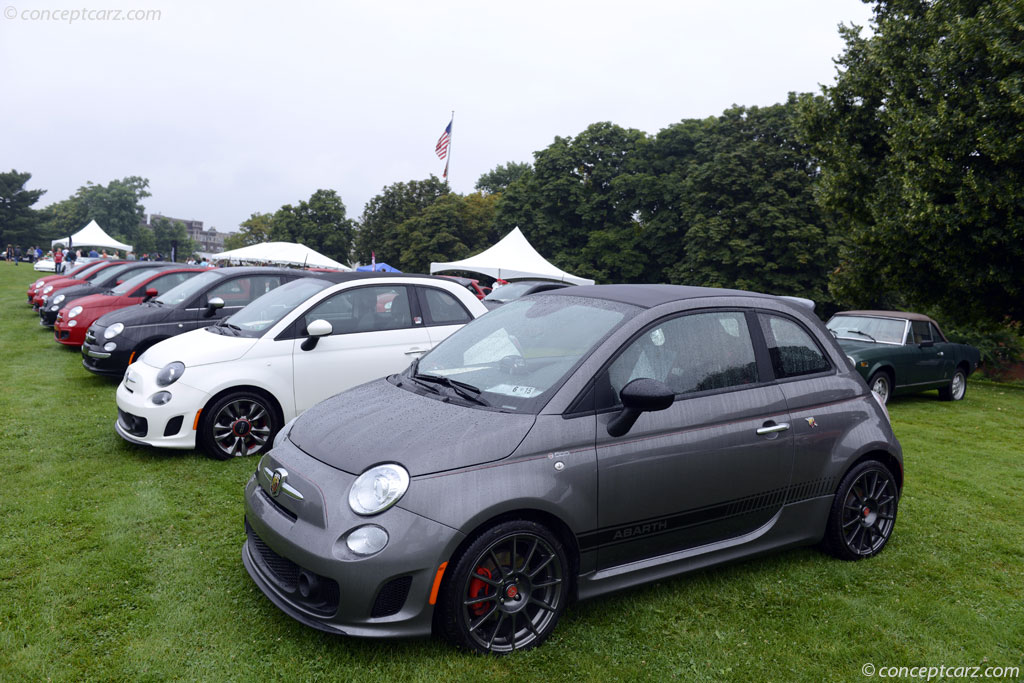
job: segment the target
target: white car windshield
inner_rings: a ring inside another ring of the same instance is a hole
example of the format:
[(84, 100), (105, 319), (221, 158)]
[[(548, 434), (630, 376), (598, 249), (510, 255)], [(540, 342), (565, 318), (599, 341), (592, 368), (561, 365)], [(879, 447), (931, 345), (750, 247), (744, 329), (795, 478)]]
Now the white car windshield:
[(440, 392), (449, 390), (473, 402), (503, 410), (522, 412), (538, 412), (573, 369), (616, 327), (639, 309), (629, 305), (597, 299), (566, 296), (538, 296), (512, 302), (481, 317), (457, 331), (427, 354), (411, 368), (412, 379), (426, 391)]
[(902, 344), (906, 325), (906, 320), (864, 316), (836, 316), (828, 321), (827, 326), (837, 338), (869, 342), (896, 344)]
[(160, 303), (173, 306), (189, 300), (194, 296), (223, 277), (223, 273), (216, 271), (206, 271), (182, 283), (159, 296), (156, 301)]
[[(332, 285), (328, 280), (316, 278), (302, 278), (280, 286), (254, 300), (239, 311), (223, 321), (220, 325), (231, 330), (238, 336), (259, 337), (262, 333), (276, 324), (288, 313), (315, 294)], [(206, 328), (212, 332), (218, 332), (218, 328)]]

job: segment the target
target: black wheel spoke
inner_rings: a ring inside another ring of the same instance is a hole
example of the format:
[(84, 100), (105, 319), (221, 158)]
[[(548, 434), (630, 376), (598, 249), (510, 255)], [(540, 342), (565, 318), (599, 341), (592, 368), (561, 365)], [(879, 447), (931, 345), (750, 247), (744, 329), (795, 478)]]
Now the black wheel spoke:
[(507, 615), (503, 612), (499, 614), (499, 619), (487, 643), (487, 648), (489, 651), (492, 649), (493, 643)]
[(539, 539), (535, 538), (527, 555), (525, 559), (522, 567), (522, 571), (526, 571), (534, 555), (539, 543)]
[(496, 595), (486, 595), (480, 597), (468, 599), (463, 602), (463, 606), (470, 606), (486, 602), (494, 602)]
[(550, 581), (543, 582), (539, 583), (533, 583), (533, 589), (544, 588), (561, 584), (562, 580), (557, 578)]
[(532, 596), (528, 599), (530, 604), (535, 604), (539, 606), (543, 609), (547, 611), (553, 612), (556, 610), (553, 606), (542, 600)]
[(494, 613), (498, 608), (497, 603), (495, 603), (485, 614), (481, 616), (475, 621), (470, 623), (469, 627), (469, 631), (473, 632), (480, 628)]
[(499, 587), (502, 585), (501, 582), (487, 577), (478, 573), (475, 573), (472, 578), (480, 581), (490, 586), (495, 587)]
[(502, 580), (507, 576), (501, 566), (500, 562), (492, 549), (489, 552), (490, 558), (494, 564)]
[(549, 555), (545, 560), (540, 563), (532, 572), (527, 572), (527, 576), (532, 579), (536, 575), (551, 563), (554, 558), (554, 555)]
[(510, 619), (510, 636), (512, 650), (516, 648), (516, 625), (517, 613), (512, 613)]
[(851, 519), (843, 524), (843, 528), (845, 529), (859, 522), (861, 518), (854, 516), (856, 517), (851, 517)]

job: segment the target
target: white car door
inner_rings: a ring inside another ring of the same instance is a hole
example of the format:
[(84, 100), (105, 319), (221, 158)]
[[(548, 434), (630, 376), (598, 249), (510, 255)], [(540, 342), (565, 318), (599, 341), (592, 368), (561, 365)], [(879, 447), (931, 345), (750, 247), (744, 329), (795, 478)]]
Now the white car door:
[[(431, 348), (431, 340), (419, 315), (414, 318), (407, 285), (382, 284), (352, 287), (337, 293), (319, 302), (300, 317), (298, 337), (292, 341), (294, 392), (297, 413), (301, 413), (322, 400), (349, 388), (403, 370), (414, 360)], [(332, 333), (317, 339), (316, 346), (307, 350), (301, 348), (307, 337), (305, 327), (315, 320), (325, 320), (332, 325)]]

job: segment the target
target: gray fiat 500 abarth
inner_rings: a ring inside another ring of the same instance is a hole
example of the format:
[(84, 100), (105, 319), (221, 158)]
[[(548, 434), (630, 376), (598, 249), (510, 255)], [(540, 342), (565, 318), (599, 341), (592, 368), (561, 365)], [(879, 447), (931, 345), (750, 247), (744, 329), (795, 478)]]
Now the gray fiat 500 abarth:
[(902, 453), (883, 407), (809, 306), (780, 297), (730, 290), (663, 285), (608, 285), (560, 289), (511, 302), (466, 325), (402, 372), (352, 389), (318, 404), (283, 428), (246, 487), (245, 569), (270, 600), (294, 619), (324, 631), (360, 636), (414, 636), (438, 632), (472, 651), (504, 653), (536, 646), (549, 636), (569, 602), (774, 549), (821, 542), (826, 551), (848, 561), (880, 553), (893, 532), (903, 480)]

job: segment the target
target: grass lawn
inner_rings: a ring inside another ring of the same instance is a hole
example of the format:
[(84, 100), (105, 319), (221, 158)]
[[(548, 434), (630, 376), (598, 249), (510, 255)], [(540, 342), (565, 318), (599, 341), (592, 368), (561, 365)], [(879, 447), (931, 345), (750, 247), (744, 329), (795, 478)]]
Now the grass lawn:
[(906, 485), (894, 536), (880, 557), (848, 564), (802, 548), (693, 574), (571, 606), (547, 645), (503, 659), (465, 655), (438, 639), (374, 641), (328, 636), (286, 617), (257, 590), (241, 564), (243, 489), (256, 459), (216, 462), (192, 452), (157, 451), (127, 445), (113, 432), (115, 384), (83, 370), (78, 352), (57, 345), (26, 304), (25, 288), (38, 275), (29, 267), (0, 263), (0, 634), (0, 680), (258, 680), (698, 680), (863, 681), (862, 666), (1024, 666), (1024, 389), (970, 381), (964, 402), (940, 403), (934, 392), (894, 402), (890, 411), (905, 453)]

